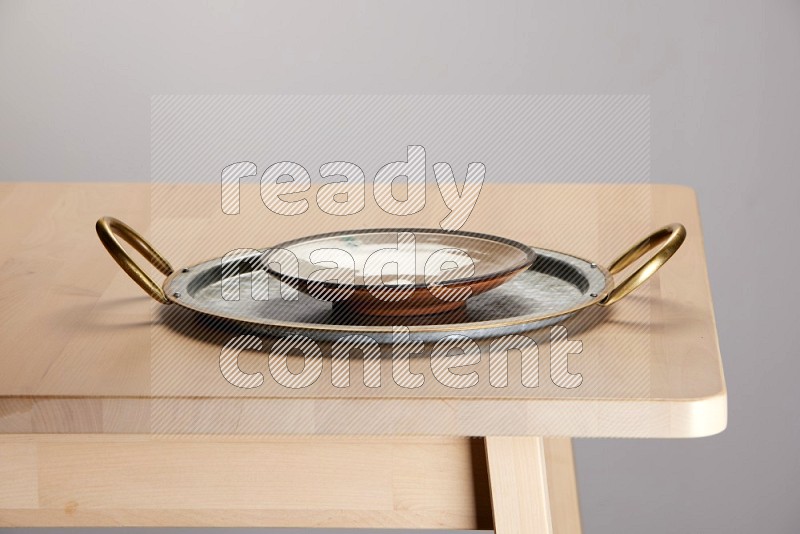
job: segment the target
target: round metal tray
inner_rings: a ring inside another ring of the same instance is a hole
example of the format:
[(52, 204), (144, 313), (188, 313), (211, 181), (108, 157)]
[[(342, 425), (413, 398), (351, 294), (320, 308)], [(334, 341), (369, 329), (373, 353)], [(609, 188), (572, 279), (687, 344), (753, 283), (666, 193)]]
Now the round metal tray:
[[(614, 261), (608, 269), (597, 264), (571, 255), (546, 249), (534, 248), (537, 258), (528, 270), (497, 288), (469, 299), (465, 307), (453, 312), (435, 315), (384, 318), (355, 314), (297, 291), (297, 300), (283, 300), (280, 296), (279, 281), (262, 270), (252, 271), (259, 253), (231, 258), (217, 258), (177, 271), (135, 231), (117, 219), (105, 217), (97, 222), (97, 234), (114, 259), (152, 297), (165, 304), (173, 303), (227, 323), (232, 322), (246, 330), (271, 335), (304, 335), (316, 340), (333, 341), (352, 334), (366, 335), (381, 343), (391, 342), (394, 326), (406, 326), (413, 338), (423, 341), (439, 339), (448, 334), (462, 333), (474, 338), (492, 337), (527, 331), (555, 324), (593, 305), (607, 306), (624, 297), (646, 280), (672, 256), (685, 239), (685, 228), (679, 224), (665, 226), (635, 245)], [(129, 243), (168, 277), (161, 288), (128, 256), (116, 238), (116, 234)], [(650, 251), (656, 250), (654, 256), (616, 287), (613, 277)], [(238, 276), (239, 300), (223, 299), (223, 285), (230, 276)], [(269, 299), (252, 298), (254, 281), (267, 282)]]

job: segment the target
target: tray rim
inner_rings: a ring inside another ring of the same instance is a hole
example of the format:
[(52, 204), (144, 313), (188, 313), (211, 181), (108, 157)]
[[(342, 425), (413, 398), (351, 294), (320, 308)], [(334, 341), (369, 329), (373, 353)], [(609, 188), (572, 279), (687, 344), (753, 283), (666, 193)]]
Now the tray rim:
[[(182, 279), (192, 279), (199, 275), (196, 269), (217, 267), (222, 259), (219, 257), (197, 263), (188, 267), (176, 270), (166, 278), (163, 284), (164, 293), (170, 302), (210, 318), (223, 319), (262, 329), (278, 329), (301, 334), (305, 331), (315, 334), (346, 336), (356, 334), (390, 336), (396, 326), (382, 325), (343, 325), (312, 323), (301, 323), (276, 319), (262, 320), (232, 316), (224, 313), (214, 312), (186, 301), (181, 292), (175, 289), (183, 289), (189, 282)], [(545, 314), (535, 314), (521, 315), (516, 317), (475, 322), (431, 325), (405, 325), (410, 334), (450, 334), (492, 330), (496, 330), (500, 333), (511, 328), (529, 326), (531, 330), (537, 328), (536, 323), (546, 326), (556, 319), (570, 316), (602, 301), (614, 287), (614, 280), (608, 269), (596, 263), (574, 255), (554, 250), (530, 246), (537, 256), (550, 257), (556, 256), (582, 264), (602, 274), (603, 280), (602, 288), (596, 289), (592, 294), (597, 295), (579, 305)], [(178, 287), (172, 287), (177, 283)]]

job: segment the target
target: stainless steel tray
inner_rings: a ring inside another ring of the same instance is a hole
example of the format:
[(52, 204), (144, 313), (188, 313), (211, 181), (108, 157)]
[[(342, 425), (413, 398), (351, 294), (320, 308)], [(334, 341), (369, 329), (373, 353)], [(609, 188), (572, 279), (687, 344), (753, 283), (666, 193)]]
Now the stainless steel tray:
[[(614, 261), (608, 269), (590, 261), (557, 251), (534, 248), (538, 258), (528, 270), (501, 286), (469, 300), (464, 309), (437, 315), (383, 318), (353, 314), (329, 303), (298, 292), (297, 300), (282, 300), (279, 296), (278, 279), (268, 277), (270, 300), (257, 300), (252, 297), (253, 271), (248, 268), (260, 254), (226, 259), (219, 258), (176, 270), (135, 231), (117, 219), (105, 217), (97, 222), (97, 233), (114, 260), (152, 297), (165, 304), (173, 303), (206, 316), (209, 327), (237, 328), (266, 335), (305, 335), (315, 340), (334, 341), (352, 333), (366, 335), (380, 343), (391, 342), (394, 326), (407, 326), (413, 339), (432, 342), (453, 333), (462, 333), (476, 339), (518, 333), (552, 325), (594, 305), (607, 306), (622, 298), (644, 282), (674, 254), (685, 239), (686, 229), (679, 223), (665, 226), (635, 245)], [(161, 288), (128, 256), (114, 236), (119, 236), (142, 254), (167, 277)], [(239, 300), (224, 300), (222, 294), (222, 286), (226, 276), (235, 276), (239, 272)], [(620, 284), (615, 286), (613, 277), (650, 251), (658, 249), (655, 254)], [(239, 262), (237, 270), (229, 262)]]

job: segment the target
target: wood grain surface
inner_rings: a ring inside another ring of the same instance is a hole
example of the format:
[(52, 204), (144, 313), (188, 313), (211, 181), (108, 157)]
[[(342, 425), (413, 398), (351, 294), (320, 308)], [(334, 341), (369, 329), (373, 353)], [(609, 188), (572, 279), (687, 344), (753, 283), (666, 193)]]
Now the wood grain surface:
[(315, 207), (297, 217), (282, 217), (269, 212), (260, 201), (257, 184), (242, 186), (240, 215), (221, 213), (219, 185), (85, 184), (0, 184), (0, 299), (0, 341), (0, 433), (148, 433), (378, 435), (693, 437), (717, 433), (726, 426), (726, 397), (696, 200), (691, 189), (664, 185), (486, 185), (465, 230), (486, 232), (587, 258), (605, 265), (639, 239), (666, 223), (682, 222), (689, 236), (678, 254), (641, 289), (607, 309), (595, 308), (565, 323), (571, 338), (582, 341), (583, 351), (569, 358), (569, 371), (583, 375), (581, 387), (565, 390), (550, 380), (548, 331), (531, 334), (540, 347), (540, 387), (522, 387), (516, 360), (510, 359), (508, 388), (489, 385), (487, 357), (474, 367), (481, 379), (475, 388), (457, 390), (438, 384), (424, 358), (412, 363), (425, 377), (425, 387), (404, 389), (391, 380), (391, 362), (384, 361), (382, 388), (366, 388), (354, 364), (349, 388), (332, 387), (330, 365), (324, 364), (320, 380), (300, 391), (279, 386), (268, 376), (267, 349), (241, 355), (242, 369), (266, 374), (265, 385), (248, 391), (231, 386), (219, 371), (219, 354), (225, 334), (195, 326), (191, 312), (153, 302), (116, 266), (98, 241), (92, 225), (101, 214), (118, 217), (140, 231), (178, 268), (222, 255), (235, 248), (258, 248), (303, 235), (338, 229), (389, 226), (435, 226), (448, 213), (437, 190), (431, 189), (423, 212), (403, 218), (387, 214), (370, 202), (361, 213), (347, 217), (328, 216)]
[(500, 534), (527, 532), (550, 532), (556, 534), (581, 534), (581, 524), (570, 439), (515, 438), (291, 437), (254, 438), (242, 437), (177, 437), (109, 434), (79, 435), (59, 434), (7, 435), (0, 437), (0, 527), (155, 526), (253, 527), (463, 529), (493, 529)]
[(0, 526), (234, 526), (491, 529), (491, 517), (483, 440), (462, 438), (400, 438), (389, 441), (378, 438), (273, 438), (269, 440), (238, 438), (165, 438), (129, 435), (4, 435), (0, 441)]

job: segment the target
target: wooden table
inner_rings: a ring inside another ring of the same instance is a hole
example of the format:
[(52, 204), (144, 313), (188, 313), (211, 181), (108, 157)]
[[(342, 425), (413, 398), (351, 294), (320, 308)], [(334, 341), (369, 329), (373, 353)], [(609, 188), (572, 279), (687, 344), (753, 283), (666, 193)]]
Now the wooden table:
[[(262, 247), (300, 235), (344, 228), (391, 226), (436, 226), (447, 212), (435, 188), (424, 211), (401, 220), (369, 204), (360, 214), (338, 218), (313, 209), (289, 221), (265, 210), (255, 184), (242, 187), (240, 215), (230, 217), (221, 213), (219, 185), (85, 184), (1, 184), (2, 228), (0, 232), (0, 340), (0, 526), (249, 526), (495, 529), (499, 532), (579, 532), (581, 528), (570, 437), (700, 437), (725, 429), (727, 399), (715, 327), (696, 200), (691, 189), (664, 185), (487, 185), (465, 229), (495, 234), (606, 263), (652, 230), (670, 222), (683, 222), (689, 234), (684, 246), (643, 288), (610, 308), (592, 310), (563, 324), (583, 343), (583, 352), (570, 358), (570, 371), (584, 376), (580, 388), (559, 389), (548, 380), (549, 360), (540, 358), (540, 387), (524, 388), (513, 378), (506, 389), (490, 388), (485, 379), (468, 391), (438, 387), (427, 368), (427, 387), (405, 390), (387, 378), (378, 390), (365, 388), (354, 371), (351, 388), (333, 388), (329, 377), (300, 392), (271, 384), (243, 391), (224, 381), (219, 368), (220, 337), (216, 332), (180, 329), (190, 319), (174, 306), (166, 308), (151, 300), (114, 264), (95, 237), (93, 224), (100, 215), (115, 215), (143, 233), (177, 268), (217, 256), (237, 247)], [(244, 368), (264, 370), (264, 353), (253, 352), (239, 361)], [(485, 358), (475, 368), (483, 378), (487, 373)], [(546, 356), (549, 340), (536, 338)]]

